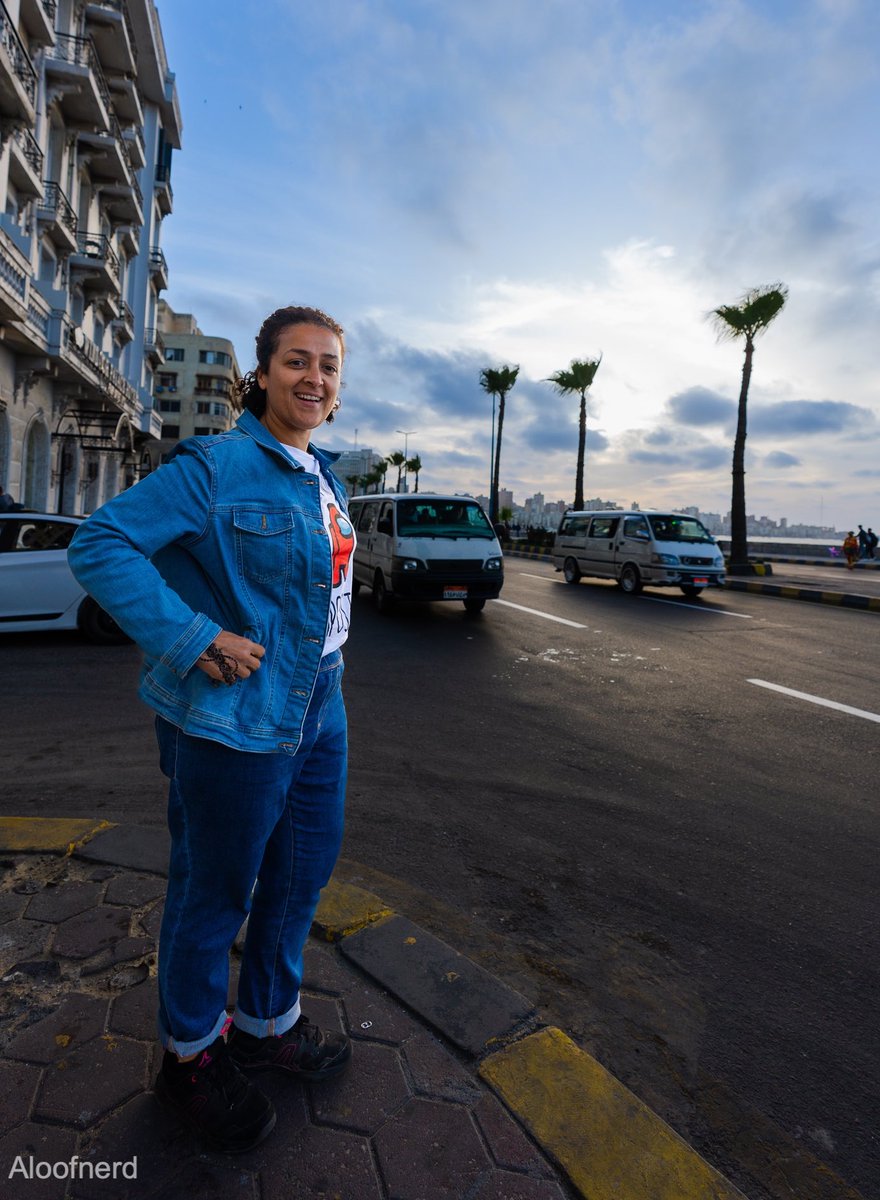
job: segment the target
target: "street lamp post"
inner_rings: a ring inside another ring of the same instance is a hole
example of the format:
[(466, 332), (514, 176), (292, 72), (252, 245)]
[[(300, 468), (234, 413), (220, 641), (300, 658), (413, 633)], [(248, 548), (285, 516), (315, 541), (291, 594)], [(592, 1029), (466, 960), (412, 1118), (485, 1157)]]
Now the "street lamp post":
[[(417, 431), (406, 431), (398, 429), (394, 431), (404, 436), (405, 440), (404, 453), (404, 458), (408, 461), (408, 437)], [(407, 481), (408, 472), (405, 460), (404, 466), (404, 480)], [(406, 489), (408, 493), (408, 482)]]

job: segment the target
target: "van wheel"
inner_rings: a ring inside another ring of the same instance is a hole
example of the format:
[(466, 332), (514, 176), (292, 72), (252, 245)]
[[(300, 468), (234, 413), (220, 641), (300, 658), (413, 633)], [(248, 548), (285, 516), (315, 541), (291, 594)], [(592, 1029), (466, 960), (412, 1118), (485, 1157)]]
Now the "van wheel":
[(563, 575), (566, 583), (571, 584), (577, 584), (581, 578), (581, 573), (574, 558), (569, 557), (565, 559), (563, 567)]
[(394, 597), (388, 590), (381, 570), (377, 570), (374, 578), (373, 591), (373, 596), (377, 610), (381, 613), (387, 613), (391, 612), (394, 606)]
[(486, 603), (486, 598), (469, 598), (463, 601), (464, 607), (467, 614), (472, 615), (478, 614), (482, 612)]
[(680, 585), (680, 589), (685, 596), (691, 598), (695, 598), (699, 596), (704, 588), (692, 585)]
[(643, 589), (643, 584), (637, 567), (632, 564), (626, 564), (621, 571), (618, 581), (618, 585), (624, 593), (632, 595), (639, 593)]
[(131, 641), (110, 615), (97, 604), (91, 597), (87, 597), (82, 603), (78, 611), (77, 620), (78, 627), (86, 639), (94, 644), (105, 645), (123, 644)]

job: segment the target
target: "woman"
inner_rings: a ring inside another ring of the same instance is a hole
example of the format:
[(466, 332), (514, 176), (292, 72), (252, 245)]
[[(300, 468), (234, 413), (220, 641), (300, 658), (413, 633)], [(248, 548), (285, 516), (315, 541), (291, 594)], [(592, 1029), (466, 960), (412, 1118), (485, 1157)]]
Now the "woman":
[[(351, 598), (349, 565), (355, 542), (342, 487), (329, 469), (335, 456), (311, 446), (311, 434), (336, 414), (345, 347), (342, 327), (318, 309), (289, 307), (270, 314), (257, 336), (257, 368), (238, 385), (244, 411), (232, 431), (182, 442), (164, 466), (102, 508), (81, 527), (68, 551), (75, 576), (146, 653), (139, 695), (155, 710), (161, 769), (170, 781), (168, 819), (172, 842), (167, 894), (159, 947), (159, 1029), (166, 1051), (156, 1085), (156, 1094), (215, 1149), (238, 1153), (260, 1142), (275, 1125), (274, 1107), (244, 1073), (273, 1069), (310, 1080), (325, 1079), (344, 1069), (352, 1052), (345, 1036), (319, 1031), (300, 1011), (303, 949), (321, 890), (330, 877), (341, 844), (347, 746), (340, 647), (347, 637)], [(236, 1007), (227, 1042), (228, 950), (249, 912)]]
[(847, 568), (851, 570), (854, 569), (860, 553), (859, 542), (853, 531), (849, 531), (843, 543), (842, 549), (847, 561)]

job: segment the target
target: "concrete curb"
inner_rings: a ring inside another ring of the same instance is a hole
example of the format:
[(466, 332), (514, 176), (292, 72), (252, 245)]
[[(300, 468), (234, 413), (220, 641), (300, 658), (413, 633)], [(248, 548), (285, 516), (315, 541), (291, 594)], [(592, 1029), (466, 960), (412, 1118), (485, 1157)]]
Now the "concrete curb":
[[(525, 998), (445, 943), (388, 908), (377, 895), (355, 886), (331, 880), (324, 890), (311, 932), (326, 941), (339, 942), (342, 953), (469, 1056), (476, 1070), (585, 1200), (734, 1200), (746, 1199), (647, 1106), (557, 1028), (538, 1029), (533, 1008)], [(166, 873), (168, 836), (164, 830), (91, 821), (0, 818), (0, 853), (54, 853), (161, 876)]]

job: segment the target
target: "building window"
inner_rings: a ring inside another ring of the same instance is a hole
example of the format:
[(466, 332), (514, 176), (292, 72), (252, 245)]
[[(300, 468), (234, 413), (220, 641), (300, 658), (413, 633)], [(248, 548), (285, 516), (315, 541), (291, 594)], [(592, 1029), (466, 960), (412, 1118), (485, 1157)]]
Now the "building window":
[(202, 414), (207, 415), (210, 410), (210, 406), (208, 402), (197, 402), (195, 407), (197, 414)]
[(207, 427), (195, 427), (194, 432), (196, 436), (206, 436), (210, 434), (210, 429)]
[(227, 413), (227, 406), (222, 403), (211, 403), (211, 415), (217, 416), (226, 417)]
[(219, 428), (212, 428), (210, 432), (214, 435), (222, 434), (223, 430)]
[(199, 352), (199, 362), (211, 365), (218, 365), (226, 367), (231, 367), (232, 363), (232, 357), (227, 353), (216, 350), (203, 350)]
[(177, 388), (177, 373), (163, 373), (158, 374), (158, 386), (162, 389), (167, 391), (176, 392)]
[(168, 361), (172, 361), (181, 362), (185, 360), (185, 352), (184, 348), (174, 347), (166, 347), (165, 360)]
[(159, 402), (159, 412), (174, 412), (179, 413), (181, 410), (181, 404), (179, 400), (171, 400), (162, 398)]
[(162, 437), (166, 439), (179, 438), (180, 434), (180, 426), (177, 424), (163, 424)]
[(227, 397), (228, 398), (230, 394), (230, 382), (220, 377), (197, 375), (195, 389), (196, 393)]

